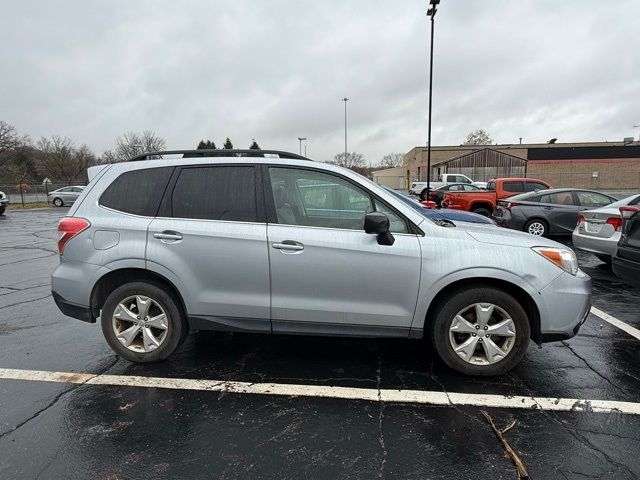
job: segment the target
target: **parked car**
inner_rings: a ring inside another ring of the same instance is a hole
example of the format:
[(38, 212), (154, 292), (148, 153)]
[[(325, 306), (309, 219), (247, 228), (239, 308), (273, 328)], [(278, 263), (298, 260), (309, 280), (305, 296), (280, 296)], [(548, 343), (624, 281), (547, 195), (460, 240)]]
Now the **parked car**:
[(434, 190), (431, 190), (428, 196), (428, 199), (435, 202), (438, 207), (442, 207), (442, 202), (447, 192), (471, 192), (484, 191), (485, 189), (481, 187), (471, 184), (467, 184), (458, 183), (454, 184), (450, 184), (444, 185)]
[(77, 199), (84, 189), (84, 186), (69, 186), (54, 190), (48, 193), (48, 199), (57, 207), (61, 207), (65, 205), (72, 205)]
[(640, 194), (636, 194), (610, 204), (604, 207), (580, 211), (577, 220), (577, 224), (572, 235), (572, 243), (575, 248), (593, 253), (604, 262), (610, 264), (613, 257), (617, 251), (622, 229), (622, 218), (619, 208), (625, 206), (640, 205)]
[(417, 211), (431, 220), (442, 221), (446, 221), (465, 222), (492, 225), (496, 226), (496, 223), (490, 218), (473, 213), (449, 209), (443, 209), (429, 208), (419, 202), (396, 191), (388, 187), (383, 187), (397, 198), (409, 205)]
[(0, 191), (0, 215), (4, 214), (6, 208), (9, 204), (10, 203), (7, 195), (2, 191)]
[(620, 208), (621, 215), (623, 219), (623, 223), (622, 232), (617, 251), (612, 262), (613, 272), (624, 281), (640, 289), (640, 206), (626, 206)]
[(494, 209), (499, 200), (524, 192), (536, 191), (551, 188), (549, 184), (541, 180), (529, 178), (500, 178), (489, 181), (487, 185), (487, 191), (467, 192), (450, 192), (446, 193), (442, 205), (449, 208), (474, 212), (489, 217)]
[[(459, 174), (440, 174), (438, 181), (431, 181), (429, 184), (429, 189), (433, 191), (445, 185), (457, 183), (468, 184), (478, 186), (479, 188), (483, 188), (487, 186), (487, 182), (475, 182), (465, 175)], [(410, 184), (409, 193), (412, 195), (418, 195), (421, 200), (428, 200), (427, 182), (417, 182), (415, 181)]]
[(588, 190), (570, 189), (551, 189), (546, 191), (523, 193), (498, 202), (497, 206), (493, 213), (492, 217), (500, 226), (523, 231), (536, 236), (553, 235), (570, 235), (576, 227), (579, 212), (587, 208), (595, 208), (604, 206), (616, 201), (616, 198), (602, 193)]
[(164, 360), (182, 344), (190, 328), (231, 331), (376, 337), (427, 338), (445, 364), (467, 375), (495, 375), (508, 371), (522, 359), (531, 337), (537, 344), (574, 337), (590, 311), (591, 280), (579, 269), (574, 252), (557, 242), (489, 226), (461, 222), (446, 226), (435, 223), (377, 184), (346, 168), (308, 160), (294, 154), (262, 150), (263, 158), (242, 156), (245, 150), (217, 151), (218, 156), (175, 159), (144, 159), (90, 168), (91, 183), (58, 226), (60, 263), (52, 275), (52, 296), (63, 313), (88, 322), (100, 321), (106, 341), (117, 354), (129, 360), (143, 363)]

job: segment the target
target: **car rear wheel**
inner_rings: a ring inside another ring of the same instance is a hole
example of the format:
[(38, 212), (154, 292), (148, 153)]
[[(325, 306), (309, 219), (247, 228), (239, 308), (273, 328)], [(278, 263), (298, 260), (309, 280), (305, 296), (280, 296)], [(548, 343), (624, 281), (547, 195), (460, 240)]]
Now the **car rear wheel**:
[(421, 200), (426, 201), (424, 200), (429, 200), (428, 195), (428, 190), (426, 189), (424, 189), (420, 194), (419, 196)]
[(61, 198), (57, 197), (53, 199), (53, 204), (57, 207), (62, 207), (64, 204), (63, 200)]
[(518, 301), (507, 293), (499, 289), (480, 287), (470, 287), (452, 294), (439, 303), (439, 307), (431, 324), (430, 335), (432, 344), (439, 356), (450, 368), (467, 375), (490, 376), (505, 373), (518, 364), (527, 351), (530, 334), (530, 327), (527, 315)]
[(530, 234), (537, 236), (545, 236), (548, 232), (548, 228), (547, 223), (539, 219), (532, 219), (526, 223), (525, 228), (524, 226), (524, 231)]
[(119, 355), (132, 362), (143, 363), (161, 361), (177, 350), (184, 341), (188, 333), (188, 326), (180, 305), (174, 295), (153, 284), (141, 282), (132, 282), (119, 287), (110, 294), (106, 300), (101, 313), (101, 323), (104, 336), (111, 348)]

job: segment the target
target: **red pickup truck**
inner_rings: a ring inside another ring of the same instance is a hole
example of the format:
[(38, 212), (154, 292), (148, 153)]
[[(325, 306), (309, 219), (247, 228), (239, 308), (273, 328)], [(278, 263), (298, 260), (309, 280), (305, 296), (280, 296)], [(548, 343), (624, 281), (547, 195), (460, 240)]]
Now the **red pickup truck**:
[(521, 193), (552, 188), (549, 184), (539, 179), (527, 178), (500, 178), (489, 181), (487, 185), (487, 191), (471, 191), (447, 192), (442, 202), (443, 207), (474, 212), (489, 217), (496, 206), (497, 201)]

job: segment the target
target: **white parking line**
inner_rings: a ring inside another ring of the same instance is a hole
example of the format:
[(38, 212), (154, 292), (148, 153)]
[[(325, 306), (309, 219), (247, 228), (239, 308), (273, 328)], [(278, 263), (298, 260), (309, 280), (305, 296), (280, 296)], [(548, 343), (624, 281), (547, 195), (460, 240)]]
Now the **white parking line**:
[(637, 329), (602, 311), (595, 307), (591, 307), (591, 313), (614, 326), (624, 331), (639, 340), (640, 340), (640, 330)]
[(552, 398), (482, 394), (449, 393), (438, 391), (405, 390), (343, 387), (312, 385), (272, 383), (256, 383), (193, 379), (149, 377), (117, 375), (95, 375), (83, 373), (41, 371), (12, 369), (0, 369), (0, 380), (16, 380), (79, 384), (93, 386), (97, 385), (221, 392), (240, 394), (255, 394), (294, 397), (334, 398), (340, 399), (448, 406), (476, 406), (515, 409), (602, 413), (616, 413), (634, 415), (640, 415), (640, 403), (615, 401), (560, 398)]

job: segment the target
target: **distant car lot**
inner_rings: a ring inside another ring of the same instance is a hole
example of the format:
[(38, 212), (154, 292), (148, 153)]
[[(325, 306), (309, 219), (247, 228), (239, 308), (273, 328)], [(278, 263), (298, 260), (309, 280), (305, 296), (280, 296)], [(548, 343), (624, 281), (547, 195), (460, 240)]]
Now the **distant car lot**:
[[(161, 364), (137, 366), (114, 357), (96, 327), (60, 316), (50, 295), (49, 275), (57, 264), (55, 225), (66, 208), (12, 212), (0, 218), (0, 470), (0, 478), (66, 478), (71, 471), (79, 478), (129, 478), (132, 465), (152, 478), (300, 478), (467, 478), (517, 478), (514, 468), (479, 410), (487, 410), (500, 428), (515, 419), (518, 423), (506, 435), (533, 478), (636, 478), (640, 473), (636, 450), (640, 437), (640, 416), (617, 413), (594, 413), (580, 406), (590, 399), (625, 401), (637, 406), (640, 385), (640, 340), (592, 314), (576, 338), (539, 349), (532, 344), (522, 364), (507, 375), (492, 379), (462, 377), (443, 366), (423, 343), (398, 340), (341, 339), (193, 332), (177, 356)], [(625, 287), (593, 256), (579, 251), (580, 264), (594, 279), (593, 305), (635, 329), (640, 329), (640, 319), (630, 305), (638, 305), (640, 292)], [(580, 399), (573, 411), (492, 407), (478, 400), (491, 393), (507, 400), (513, 396)], [(451, 406), (379, 399), (377, 392), (389, 390), (448, 393)], [(9, 380), (7, 370), (90, 373), (65, 377), (59, 381)], [(290, 386), (284, 395), (233, 393), (244, 389), (271, 383)], [(342, 387), (353, 399), (319, 397), (314, 387)], [(454, 393), (467, 393), (474, 404), (460, 404)], [(212, 387), (227, 380), (224, 391)], [(127, 380), (129, 386), (114, 384), (117, 379)]]

